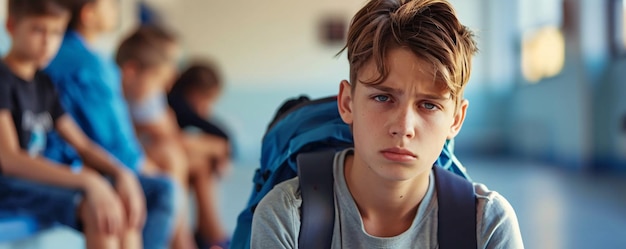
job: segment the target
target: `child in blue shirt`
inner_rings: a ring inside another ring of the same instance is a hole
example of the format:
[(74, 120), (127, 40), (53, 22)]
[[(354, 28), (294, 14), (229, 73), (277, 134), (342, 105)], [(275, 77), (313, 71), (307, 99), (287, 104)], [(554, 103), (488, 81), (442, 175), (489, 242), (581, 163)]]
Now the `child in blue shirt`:
[[(134, 172), (138, 179), (155, 179), (148, 170), (154, 168), (153, 163), (146, 158), (136, 138), (124, 98), (122, 94), (119, 71), (112, 58), (98, 54), (92, 46), (101, 35), (114, 29), (117, 25), (118, 0), (67, 0), (72, 14), (65, 36), (58, 53), (45, 70), (50, 76), (58, 91), (61, 104), (83, 130), (88, 137), (106, 150), (130, 171)], [(166, 247), (172, 238), (174, 212), (159, 212), (159, 202), (152, 202), (149, 198), (144, 208), (147, 208), (147, 220), (143, 230), (144, 248)], [(58, 162), (70, 163), (77, 161), (76, 153), (63, 142), (57, 134), (52, 134), (45, 156)], [(140, 204), (133, 198), (124, 198), (126, 205), (132, 207)], [(169, 205), (174, 205), (174, 199), (169, 199)], [(134, 221), (134, 216), (130, 212), (129, 219)], [(175, 186), (168, 178), (169, 187)], [(148, 198), (151, 193), (146, 193)]]
[[(217, 181), (220, 175), (215, 168), (227, 166), (227, 143), (222, 137), (215, 137), (213, 142), (205, 142), (211, 139), (199, 134), (187, 135), (177, 126), (174, 112), (178, 118), (178, 112), (169, 108), (166, 95), (166, 90), (176, 76), (179, 50), (176, 37), (161, 26), (146, 25), (140, 27), (121, 42), (116, 55), (116, 61), (121, 69), (123, 92), (128, 104), (131, 117), (140, 142), (148, 157), (156, 162), (159, 170), (173, 177), (185, 190), (189, 189), (195, 195), (196, 227), (197, 225), (196, 241), (199, 248), (206, 249), (216, 246), (228, 248), (228, 236), (220, 222), (217, 199), (215, 193), (217, 189)], [(173, 247), (183, 248), (192, 241), (191, 231), (186, 223), (185, 214), (181, 213)]]

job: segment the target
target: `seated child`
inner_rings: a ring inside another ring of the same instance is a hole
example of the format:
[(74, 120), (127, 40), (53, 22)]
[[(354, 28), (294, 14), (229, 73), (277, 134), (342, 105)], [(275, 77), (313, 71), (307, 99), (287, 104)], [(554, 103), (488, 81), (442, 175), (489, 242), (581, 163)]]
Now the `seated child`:
[(215, 161), (212, 166), (214, 173), (218, 176), (224, 175), (228, 168), (229, 164), (225, 163), (228, 159), (230, 155), (229, 137), (223, 130), (207, 119), (211, 117), (213, 112), (213, 108), (221, 93), (222, 89), (222, 82), (218, 73), (214, 65), (208, 62), (198, 61), (193, 63), (188, 69), (183, 72), (170, 91), (168, 98), (169, 103), (175, 114), (179, 127), (185, 131), (184, 139), (190, 158), (198, 163), (206, 164), (205, 157), (211, 157)]
[[(343, 80), (339, 85), (338, 108), (342, 120), (351, 126), (355, 147), (336, 153), (334, 161), (335, 226), (332, 232), (331, 248), (438, 248), (442, 243), (438, 239), (438, 213), (441, 208), (438, 201), (437, 177), (433, 174), (433, 167), (446, 140), (454, 138), (460, 130), (469, 104), (462, 96), (470, 76), (471, 59), (477, 48), (471, 31), (460, 23), (451, 4), (444, 0), (370, 0), (356, 13), (349, 27), (346, 47), (350, 70), (350, 81)], [(256, 209), (252, 224), (251, 248), (298, 248), (302, 203), (298, 177), (278, 185), (265, 196)], [(468, 244), (466, 248), (523, 248), (518, 222), (514, 210), (504, 197), (481, 184), (475, 184), (476, 218), (475, 237), (478, 244)]]
[[(94, 45), (100, 40), (101, 36), (117, 27), (118, 0), (64, 0), (68, 5), (72, 15), (64, 38), (58, 53), (44, 71), (49, 75), (57, 89), (60, 101), (67, 112), (90, 139), (107, 151), (123, 166), (142, 182), (158, 180), (166, 183), (171, 192), (179, 191), (168, 177), (152, 175), (148, 176), (144, 169), (152, 168), (152, 162), (146, 157), (136, 138), (122, 93), (118, 69), (110, 57), (101, 54), (94, 49)], [(164, 248), (170, 243), (176, 214), (175, 196), (172, 194), (170, 199), (164, 200), (172, 209), (168, 210), (159, 209), (159, 204), (149, 198), (142, 204), (141, 199), (124, 197), (130, 207), (139, 206), (147, 207), (147, 219), (141, 235), (144, 248)], [(63, 140), (59, 134), (53, 132), (49, 137), (44, 156), (58, 162), (69, 163), (77, 161), (78, 156)], [(149, 190), (147, 195), (160, 195), (153, 190)]]
[(116, 55), (116, 62), (121, 70), (122, 86), (123, 93), (127, 103), (129, 112), (138, 138), (149, 158), (156, 162), (157, 170), (164, 170), (173, 175), (182, 185), (186, 185), (187, 169), (187, 160), (182, 147), (178, 147), (179, 139), (178, 128), (172, 120), (164, 90), (167, 84), (175, 80), (178, 48), (174, 37), (163, 29), (155, 26), (142, 26), (121, 42)]
[[(133, 122), (138, 136), (147, 155), (157, 163), (159, 170), (172, 176), (186, 189), (192, 185), (197, 201), (197, 216), (200, 230), (208, 224), (212, 226), (206, 243), (199, 243), (201, 248), (208, 248), (209, 244), (225, 245), (220, 244), (227, 238), (220, 225), (215, 206), (213, 179), (207, 165), (211, 158), (207, 157), (201, 165), (192, 161), (192, 154), (188, 152), (180, 129), (175, 122), (174, 116), (167, 105), (166, 90), (173, 80), (175, 73), (178, 50), (174, 37), (163, 29), (155, 26), (145, 26), (140, 28), (123, 41), (118, 50), (116, 59), (122, 73), (122, 84)], [(214, 144), (201, 144), (202, 149), (213, 150)], [(203, 238), (201, 234), (197, 234), (198, 239)], [(183, 224), (181, 229), (186, 230)]]
[(174, 113), (179, 127), (183, 130), (182, 139), (191, 167), (202, 173), (190, 179), (194, 188), (199, 210), (205, 210), (198, 213), (198, 226), (196, 236), (196, 240), (199, 245), (208, 245), (217, 243), (225, 247), (229, 244), (218, 218), (215, 192), (218, 178), (223, 177), (230, 169), (231, 148), (228, 135), (221, 129), (206, 119), (212, 114), (214, 104), (217, 100), (221, 92), (222, 84), (217, 71), (211, 63), (198, 61), (194, 63), (182, 73), (171, 89), (168, 95), (168, 102)]
[[(0, 212), (33, 216), (42, 227), (62, 224), (84, 233), (87, 248), (143, 248), (141, 232), (146, 218), (146, 205), (157, 211), (159, 215), (147, 218), (149, 223), (168, 226), (168, 218), (174, 212), (172, 184), (165, 179), (137, 179), (133, 173), (84, 134), (62, 107), (50, 78), (41, 70), (57, 52), (71, 14), (61, 0), (9, 0), (7, 28), (12, 40), (11, 48), (0, 64), (0, 145)], [(78, 153), (87, 167), (73, 172), (69, 166), (48, 160), (41, 155), (47, 144), (47, 133), (55, 129)], [(152, 244), (156, 246), (144, 248), (165, 248), (165, 244)], [(100, 173), (105, 174), (108, 178), (103, 177)]]

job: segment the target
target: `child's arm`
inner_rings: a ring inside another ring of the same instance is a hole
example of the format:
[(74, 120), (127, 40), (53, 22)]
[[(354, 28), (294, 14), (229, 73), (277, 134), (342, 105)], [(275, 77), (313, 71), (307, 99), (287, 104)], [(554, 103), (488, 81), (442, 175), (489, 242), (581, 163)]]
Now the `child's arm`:
[(85, 205), (89, 205), (90, 213), (96, 216), (98, 230), (111, 234), (120, 232), (122, 221), (122, 212), (119, 207), (119, 201), (107, 182), (100, 176), (90, 171), (82, 171), (78, 173), (72, 172), (69, 167), (63, 165), (59, 165), (39, 157), (31, 157), (24, 150), (20, 148), (12, 117), (10, 111), (5, 109), (0, 111), (0, 146), (0, 167), (4, 175), (29, 180), (36, 182), (63, 187), (83, 190), (86, 197)]
[(105, 175), (111, 176), (115, 179), (119, 176), (131, 172), (122, 163), (116, 160), (114, 156), (111, 155), (87, 137), (69, 115), (65, 114), (58, 119), (55, 124), (55, 129), (78, 153), (85, 164)]
[(56, 129), (63, 138), (76, 149), (86, 165), (110, 176), (114, 177), (117, 191), (123, 203), (128, 211), (128, 221), (131, 226), (142, 226), (145, 220), (145, 197), (138, 181), (135, 175), (110, 154), (93, 142), (86, 136), (69, 115), (65, 114), (56, 121)]
[(169, 109), (168, 109), (167, 113), (165, 113), (158, 118), (151, 122), (140, 123), (135, 121), (134, 124), (137, 134), (146, 134), (152, 139), (160, 141), (174, 139), (178, 140), (179, 138), (180, 132), (179, 128), (175, 124), (173, 115)]
[(2, 173), (6, 175), (30, 180), (47, 184), (70, 188), (85, 189), (86, 185), (89, 181), (90, 175), (82, 176), (82, 172), (77, 174), (71, 172), (70, 168), (62, 165), (58, 165), (50, 161), (45, 160), (40, 157), (30, 157), (27, 152), (20, 148), (17, 137), (17, 133), (14, 127), (13, 120), (10, 112), (5, 110), (0, 110), (0, 147), (0, 167), (2, 167)]

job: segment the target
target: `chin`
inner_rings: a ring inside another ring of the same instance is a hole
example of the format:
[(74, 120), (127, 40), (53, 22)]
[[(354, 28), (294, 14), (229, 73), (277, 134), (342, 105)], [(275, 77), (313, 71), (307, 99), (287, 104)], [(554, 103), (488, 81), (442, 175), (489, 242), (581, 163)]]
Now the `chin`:
[(388, 162), (383, 164), (384, 166), (376, 170), (378, 175), (387, 180), (392, 181), (403, 181), (410, 180), (414, 178), (419, 175), (421, 171), (417, 167), (419, 166), (413, 165), (405, 165), (407, 164), (390, 163)]
[(51, 60), (49, 59), (43, 59), (39, 60), (37, 64), (39, 69), (42, 69), (48, 66)]
[(389, 180), (395, 179), (397, 181), (401, 181), (410, 180), (420, 176), (424, 174), (429, 174), (432, 167), (425, 166), (418, 163), (408, 165), (404, 164), (391, 163), (386, 166), (384, 170), (386, 171), (385, 174)]

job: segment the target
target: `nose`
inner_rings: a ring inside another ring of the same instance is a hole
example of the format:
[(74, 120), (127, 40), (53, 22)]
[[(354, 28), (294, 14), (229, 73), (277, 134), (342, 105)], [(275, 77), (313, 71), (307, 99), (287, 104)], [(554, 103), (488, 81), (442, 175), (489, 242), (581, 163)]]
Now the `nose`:
[(390, 136), (395, 137), (405, 137), (411, 139), (415, 137), (415, 124), (417, 120), (417, 115), (412, 106), (406, 106), (397, 108), (395, 112), (392, 116), (392, 120), (390, 120), (389, 131)]

